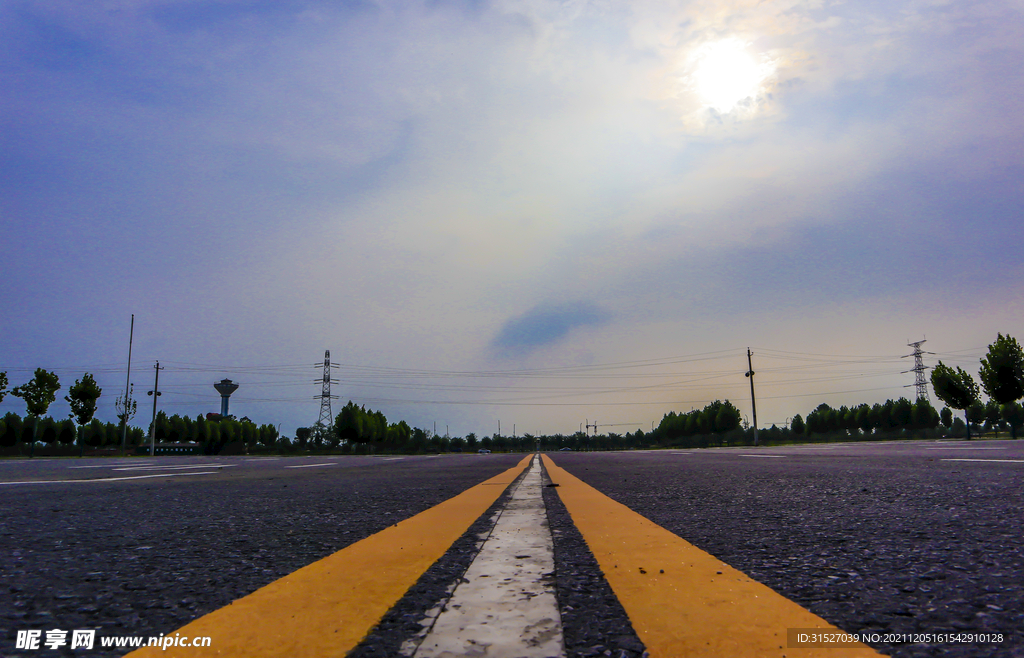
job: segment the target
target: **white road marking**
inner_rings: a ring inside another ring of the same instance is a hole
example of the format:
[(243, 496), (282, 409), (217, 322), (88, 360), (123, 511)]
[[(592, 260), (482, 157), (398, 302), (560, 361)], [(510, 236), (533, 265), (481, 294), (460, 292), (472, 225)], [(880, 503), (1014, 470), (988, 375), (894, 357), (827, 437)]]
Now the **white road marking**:
[(531, 467), (502, 511), (490, 535), (417, 649), (413, 641), (402, 647), (403, 655), (419, 658), (439, 658), (479, 656), (515, 656), (519, 658), (552, 658), (565, 656), (562, 624), (550, 577), (554, 570), (553, 547), (542, 495), (542, 481), (539, 457), (535, 456)]
[(0, 485), (31, 484), (77, 483), (90, 482), (105, 482), (142, 479), (162, 477), (192, 476), (196, 475), (213, 474), (217, 474), (214, 470), (207, 472), (179, 472), (132, 476), (100, 478), (60, 480), (36, 481), (24, 481), (0, 482)]
[(944, 458), (939, 461), (977, 462), (986, 462), (1009, 463), (1024, 463), (1024, 459), (991, 459), (969, 458)]
[(158, 470), (179, 470), (203, 468), (213, 468), (234, 467), (238, 464), (226, 464), (214, 463), (212, 464), (180, 465), (158, 466), (160, 465), (138, 466), (115, 468), (111, 470), (118, 471)]
[(388, 458), (383, 458), (383, 461), (402, 460), (406, 458), (403, 457), (386, 457)]
[(952, 447), (925, 448), (925, 450), (994, 450), (1006, 450), (1006, 447), (979, 447), (967, 446), (957, 447), (955, 446)]
[(739, 454), (738, 457), (744, 457), (767, 458), (785, 458), (785, 455), (770, 455), (766, 454), (762, 455), (748, 454)]
[(304, 468), (309, 467), (328, 466), (332, 466), (337, 464), (332, 462), (330, 463), (308, 464), (303, 465), (299, 465), (285, 466), (285, 468)]

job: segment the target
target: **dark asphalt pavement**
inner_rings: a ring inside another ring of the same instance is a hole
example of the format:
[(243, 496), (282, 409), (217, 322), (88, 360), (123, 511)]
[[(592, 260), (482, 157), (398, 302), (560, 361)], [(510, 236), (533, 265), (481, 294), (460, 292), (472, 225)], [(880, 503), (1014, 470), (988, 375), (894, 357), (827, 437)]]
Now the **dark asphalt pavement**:
[[(603, 492), (848, 631), (903, 633), (972, 632), (1004, 633), (1003, 644), (875, 644), (893, 656), (1024, 656), (1024, 615), (1018, 602), (1024, 589), (1024, 546), (1020, 503), (1024, 487), (1024, 441), (966, 443), (838, 444), (776, 448), (610, 453), (552, 453), (555, 462)], [(0, 598), (0, 655), (61, 655), (60, 651), (13, 651), (16, 630), (98, 628), (100, 635), (155, 635), (166, 633), (276, 579), (442, 501), (516, 464), (523, 455), (469, 455), (403, 457), (243, 458), (76, 459), (0, 461), (0, 565), (6, 595)], [(558, 539), (568, 556), (560, 601), (606, 595), (586, 592), (591, 562), (577, 544)], [(578, 637), (579, 656), (600, 645), (596, 628), (567, 629)], [(10, 481), (118, 478), (141, 478), (100, 482), (1, 484)], [(551, 526), (571, 538), (561, 511)], [(618, 630), (622, 646), (631, 646), (627, 625)], [(177, 472), (173, 477), (139, 477)]]
[[(15, 651), (17, 630), (98, 629), (97, 636), (133, 635), (146, 636), (165, 634), (293, 571), (439, 503), (517, 464), (523, 455), (466, 455), (391, 457), (344, 456), (267, 459), (236, 457), (162, 457), (156, 459), (76, 459), (0, 461), (0, 481), (120, 478), (171, 472), (208, 474), (97, 482), (0, 485), (0, 572), (3, 576), (0, 603), (0, 655), (48, 656), (83, 655), (81, 651), (59, 650)], [(96, 651), (87, 655), (116, 655), (125, 651)]]
[(555, 462), (604, 493), (849, 632), (912, 633), (1003, 633), (1003, 644), (874, 643), (874, 647), (892, 656), (1024, 656), (1024, 510), (1024, 441), (979, 442), (929, 442), (833, 444), (776, 448), (610, 453), (557, 453)]

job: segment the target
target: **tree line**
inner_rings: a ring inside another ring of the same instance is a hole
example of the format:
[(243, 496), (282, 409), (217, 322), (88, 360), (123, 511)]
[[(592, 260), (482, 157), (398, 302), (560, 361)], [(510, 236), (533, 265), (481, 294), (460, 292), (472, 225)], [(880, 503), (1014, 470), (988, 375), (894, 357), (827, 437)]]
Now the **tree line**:
[[(1017, 439), (1017, 429), (1024, 421), (1024, 410), (1017, 401), (1024, 397), (1024, 353), (1016, 339), (1008, 335), (997, 334), (997, 340), (989, 345), (986, 355), (981, 360), (979, 374), (982, 388), (998, 412), (998, 419), (1009, 425), (1013, 438)], [(981, 404), (979, 387), (970, 374), (959, 367), (951, 368), (940, 361), (931, 373), (931, 381), (936, 395), (950, 407), (964, 412), (967, 438), (970, 439), (971, 424), (987, 416), (986, 405)]]
[[(169, 416), (160, 411), (151, 427), (157, 442), (192, 442), (200, 444), (205, 454), (216, 454), (231, 443), (240, 442), (251, 448), (275, 451), (339, 450), (346, 452), (457, 452), (483, 449), (500, 451), (557, 450), (611, 450), (654, 447), (698, 447), (751, 444), (754, 431), (743, 422), (739, 409), (728, 400), (715, 402), (685, 413), (668, 412), (653, 432), (593, 435), (579, 432), (568, 435), (477, 436), (474, 432), (462, 437), (439, 436), (405, 422), (389, 423), (384, 414), (349, 401), (329, 426), (298, 427), (294, 440), (280, 436), (273, 424), (258, 425), (247, 419)], [(1014, 439), (1024, 420), (1024, 409), (1018, 401), (1024, 396), (1024, 352), (1014, 337), (998, 334), (979, 364), (980, 388), (968, 371), (939, 362), (932, 371), (931, 382), (936, 396), (947, 405), (939, 412), (924, 398), (914, 402), (904, 398), (868, 405), (832, 407), (821, 403), (805, 417), (796, 414), (787, 426), (761, 429), (763, 438), (769, 442), (829, 439), (833, 437), (870, 440), (882, 437), (972, 436), (970, 432), (1010, 430)], [(118, 445), (136, 406), (129, 393), (116, 401), (119, 423), (104, 423), (93, 418), (101, 391), (89, 373), (76, 381), (65, 398), (73, 411), (65, 421), (43, 417), (61, 387), (56, 374), (38, 368), (32, 380), (8, 392), (25, 400), (28, 415), (24, 418), (10, 412), (0, 419), (0, 446), (12, 446), (19, 442), (105, 447)], [(129, 446), (141, 443), (148, 434), (135, 427), (127, 427)], [(0, 402), (7, 393), (7, 373), (0, 372)], [(951, 409), (963, 412), (964, 418), (954, 417)], [(980, 396), (982, 389), (990, 399), (982, 403)]]
[(237, 442), (272, 449), (279, 446), (278, 428), (268, 424), (258, 425), (246, 418), (220, 417), (210, 418), (200, 415), (194, 419), (176, 414), (170, 417), (163, 411), (158, 412), (148, 431), (128, 425), (137, 408), (137, 402), (131, 399), (131, 391), (117, 398), (115, 406), (119, 423), (103, 422), (93, 417), (102, 391), (88, 371), (71, 386), (65, 399), (72, 409), (67, 419), (59, 420), (44, 416), (61, 388), (59, 378), (55, 373), (38, 368), (29, 382), (7, 391), (8, 381), (7, 372), (0, 372), (0, 403), (8, 393), (25, 401), (27, 413), (25, 418), (10, 411), (0, 419), (0, 447), (12, 447), (20, 442), (30, 445), (30, 455), (34, 453), (35, 443), (96, 448), (129, 447), (140, 445), (152, 434), (156, 443), (198, 443), (205, 454), (217, 454), (227, 445)]

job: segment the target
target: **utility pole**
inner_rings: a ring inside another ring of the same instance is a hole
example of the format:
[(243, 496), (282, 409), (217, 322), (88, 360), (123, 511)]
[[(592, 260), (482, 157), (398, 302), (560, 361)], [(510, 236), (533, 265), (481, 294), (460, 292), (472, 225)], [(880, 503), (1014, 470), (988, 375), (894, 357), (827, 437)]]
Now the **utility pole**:
[(155, 456), (155, 424), (157, 409), (157, 399), (162, 393), (158, 391), (158, 383), (159, 371), (166, 368), (160, 368), (158, 360), (155, 365), (155, 378), (154, 389), (146, 393), (154, 397), (152, 421), (150, 431), (150, 446), (151, 456)]
[(915, 372), (916, 401), (924, 400), (930, 403), (925, 374), (928, 368), (923, 364), (923, 355), (933, 353), (923, 351), (921, 346), (927, 339), (914, 342), (908, 342), (908, 346), (913, 347), (915, 351), (910, 355), (905, 355), (900, 358), (906, 358), (913, 355), (915, 361), (915, 365), (910, 371), (903, 371), (902, 375), (911, 372)]
[(750, 382), (752, 409), (754, 436), (754, 445), (758, 447), (759, 443), (756, 415), (756, 408), (753, 377), (755, 373), (752, 368), (752, 354), (749, 346), (747, 351), (748, 361), (748, 370), (744, 375), (749, 378)]
[(590, 424), (588, 419), (586, 426), (589, 433), (589, 431), (592, 427), (594, 431), (593, 436), (597, 436), (596, 435), (597, 428), (596, 419), (594, 424)]
[(126, 416), (123, 431), (121, 451), (121, 457), (125, 454), (128, 418), (127, 413), (131, 401), (130, 382), (130, 369), (132, 348), (134, 319), (134, 314), (131, 315), (130, 335), (127, 372), (126, 377), (126, 389), (125, 412)]

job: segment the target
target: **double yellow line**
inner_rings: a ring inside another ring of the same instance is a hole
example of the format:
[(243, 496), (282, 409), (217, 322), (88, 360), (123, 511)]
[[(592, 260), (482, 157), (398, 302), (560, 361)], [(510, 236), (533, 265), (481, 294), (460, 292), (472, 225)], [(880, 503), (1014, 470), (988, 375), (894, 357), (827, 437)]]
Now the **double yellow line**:
[[(828, 656), (832, 658), (879, 655), (868, 647), (829, 649), (787, 648), (787, 628), (837, 629), (813, 614), (585, 484), (544, 456), (544, 462), (561, 498), (652, 658), (682, 658), (686, 656)], [(211, 636), (211, 648), (143, 648), (129, 655), (136, 657), (166, 656), (339, 657), (351, 651), (432, 564), (451, 546), (529, 464), (528, 456), (515, 467), (421, 513), (313, 563), (179, 629), (181, 637)]]
[(545, 454), (544, 461), (551, 480), (558, 484), (559, 495), (652, 658), (715, 657), (812, 657), (848, 658), (880, 655), (868, 646), (845, 648), (788, 648), (788, 628), (840, 631), (836, 627), (793, 602), (594, 489), (555, 464)]

